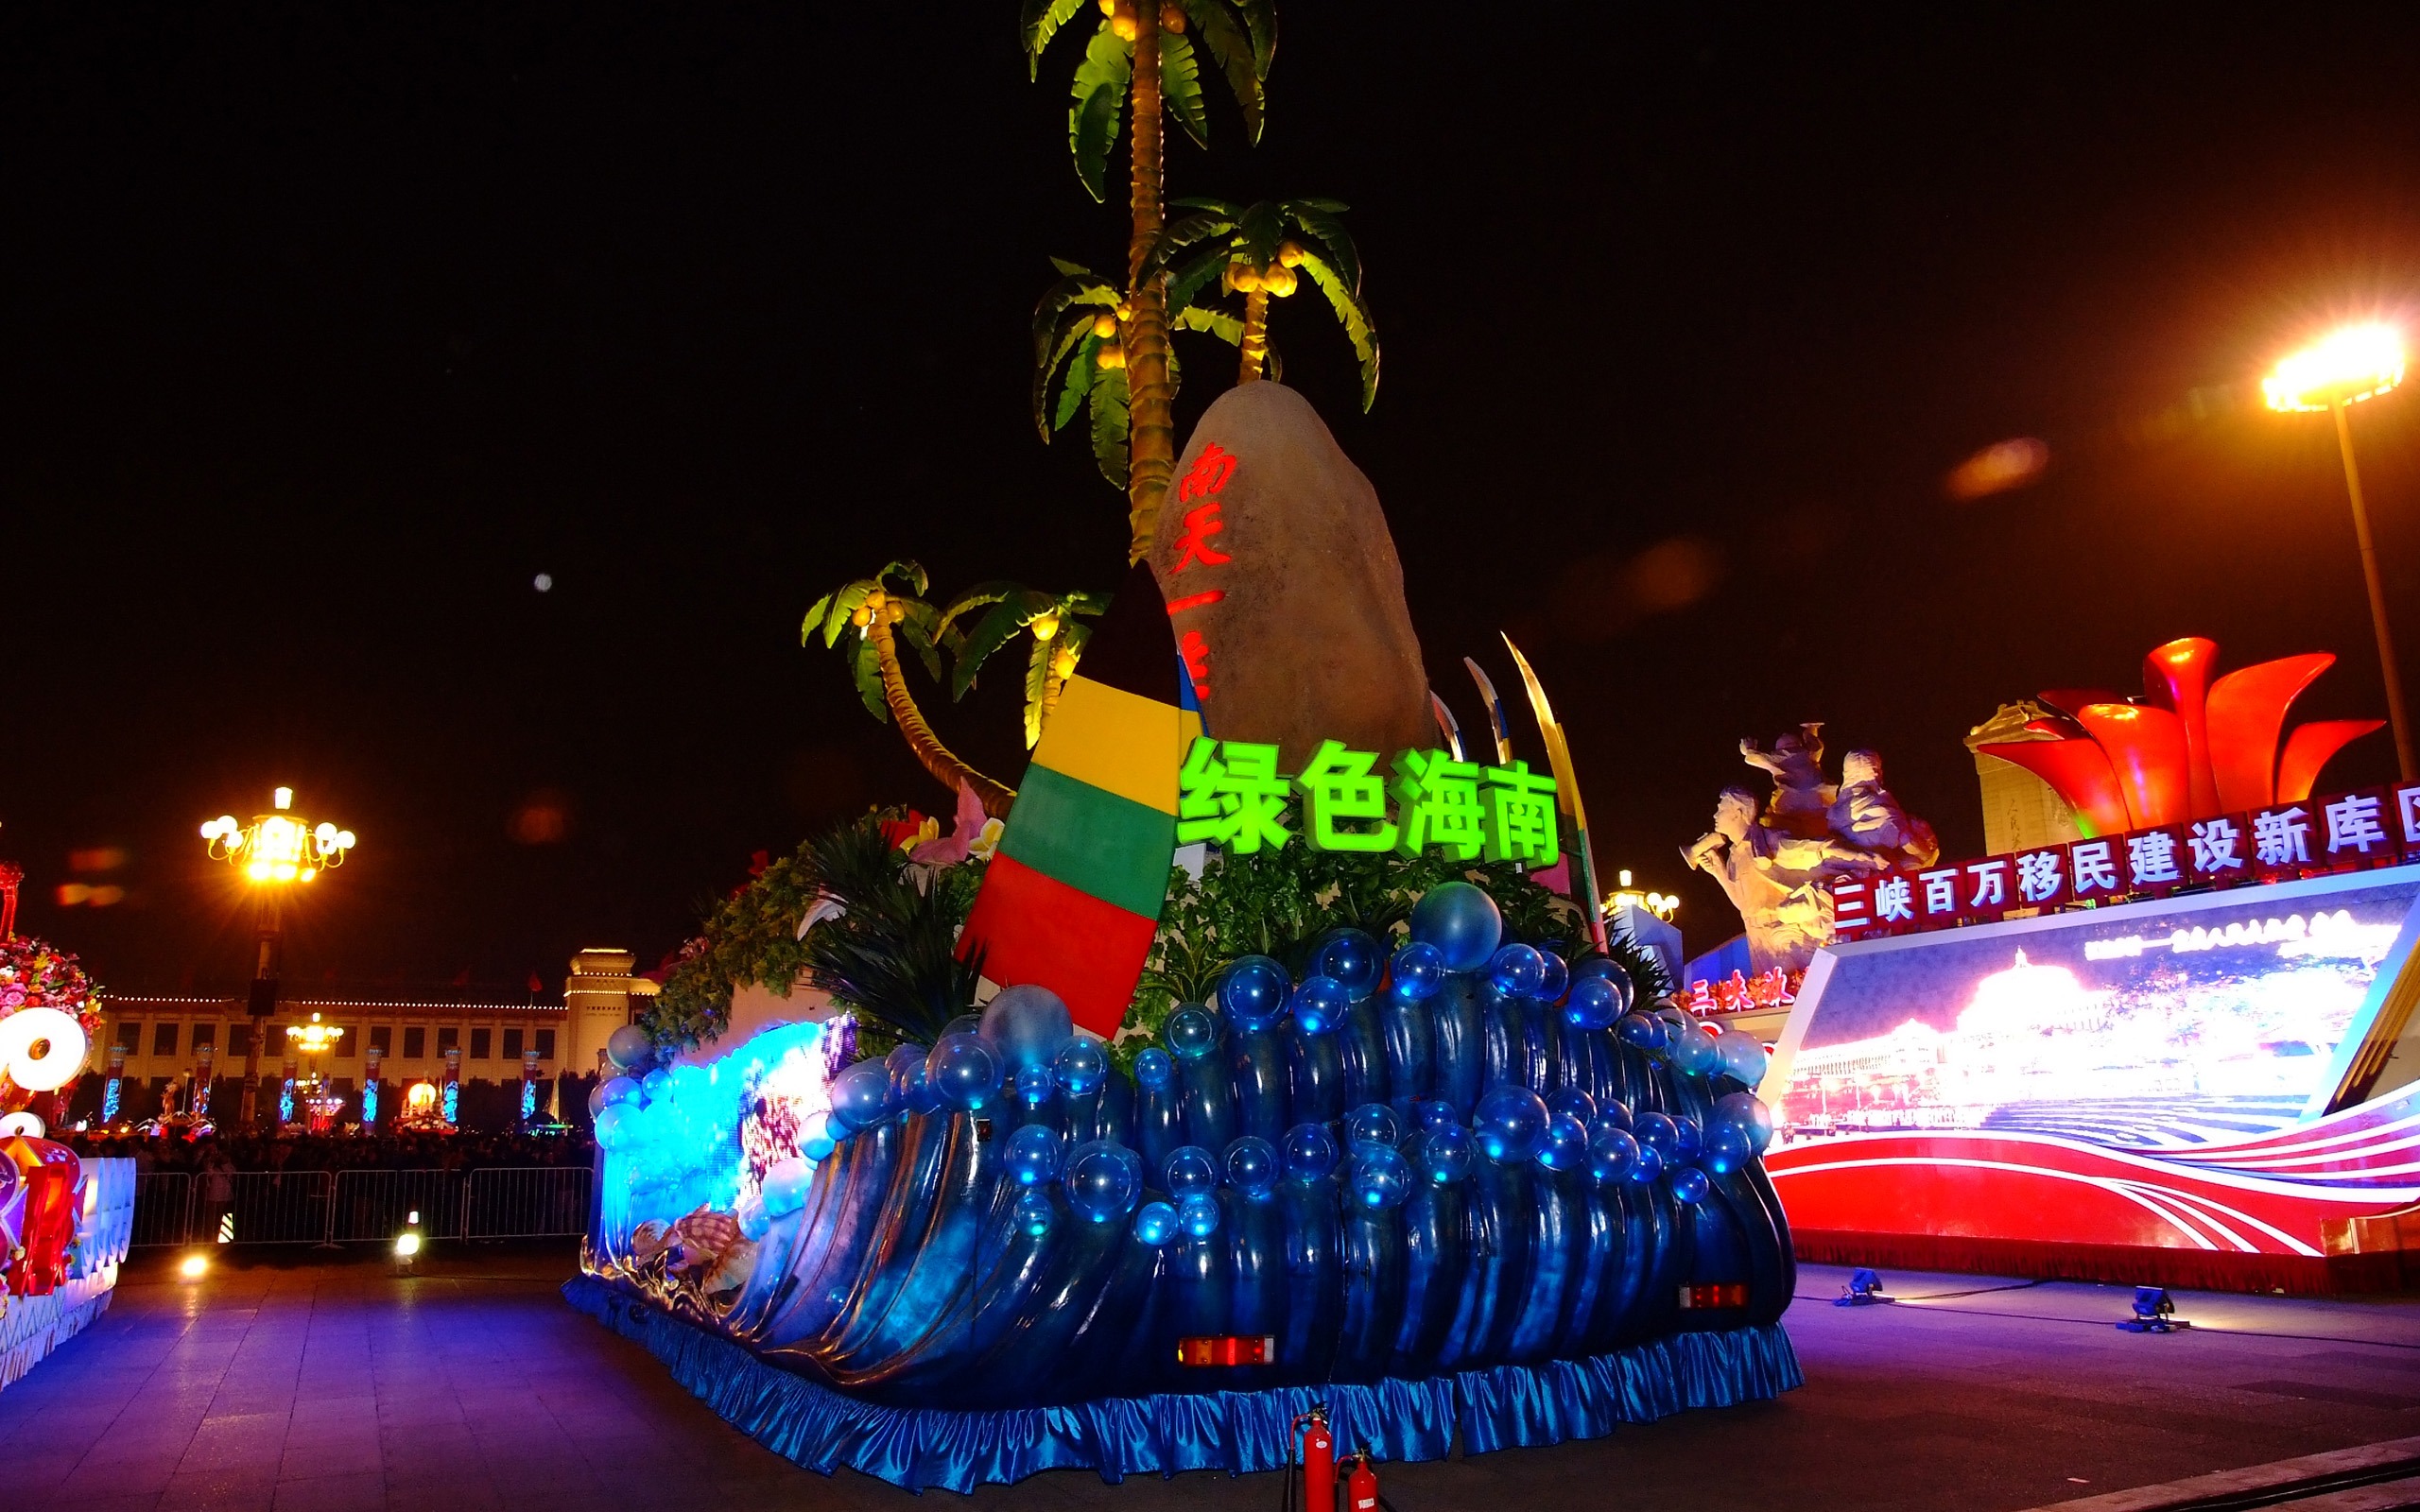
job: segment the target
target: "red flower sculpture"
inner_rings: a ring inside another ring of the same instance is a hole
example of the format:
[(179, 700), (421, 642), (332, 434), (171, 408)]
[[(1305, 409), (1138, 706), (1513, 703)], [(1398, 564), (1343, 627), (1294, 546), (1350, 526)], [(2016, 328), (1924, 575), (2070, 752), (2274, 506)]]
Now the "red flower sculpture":
[(2143, 662), (2147, 698), (2135, 701), (2101, 689), (2047, 689), (2039, 696), (2059, 713), (2027, 727), (2056, 739), (1984, 745), (1979, 749), (2026, 768), (2048, 782), (2071, 808), (2086, 835), (2107, 834), (2307, 799), (2325, 764), (2350, 741), (2382, 728), (2382, 720), (2315, 721), (2297, 727), (2279, 747), (2288, 706), (2336, 660), (2325, 652), (2284, 658), (2209, 679), (2219, 647), (2206, 638), (2182, 638), (2153, 649)]

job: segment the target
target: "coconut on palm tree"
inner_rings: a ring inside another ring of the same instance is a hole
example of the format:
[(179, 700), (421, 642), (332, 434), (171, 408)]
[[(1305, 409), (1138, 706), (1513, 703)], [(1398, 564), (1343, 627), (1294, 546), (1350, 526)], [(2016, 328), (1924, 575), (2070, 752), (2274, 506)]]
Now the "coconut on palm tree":
[(1358, 361), (1363, 409), (1372, 406), (1379, 373), (1379, 351), (1371, 316), (1361, 293), (1361, 271), (1356, 249), (1340, 218), (1348, 207), (1332, 199), (1304, 198), (1257, 202), (1247, 207), (1213, 198), (1186, 198), (1176, 203), (1191, 212), (1165, 228), (1145, 266), (1147, 277), (1163, 274), (1170, 306), (1190, 306), (1213, 282), (1245, 296), (1238, 345), (1240, 355), (1239, 384), (1259, 380), (1270, 354), (1268, 335), (1269, 300), (1291, 298), (1305, 278), (1319, 287), (1353, 346)]
[(874, 717), (894, 723), (925, 769), (952, 793), (971, 786), (991, 816), (1006, 816), (1015, 791), (969, 766), (941, 742), (919, 710), (905, 679), (899, 646), (904, 642), (937, 682), (942, 679), (940, 650), (953, 638), (936, 609), (919, 596), (928, 591), (925, 571), (914, 560), (894, 560), (872, 577), (851, 582), (817, 600), (807, 612), (801, 632), (804, 645), (820, 632), (825, 646), (837, 646), (843, 630), (856, 629), (858, 638), (850, 651), (852, 672), (862, 701)]
[[(1119, 356), (1128, 391), (1126, 486), (1130, 503), (1130, 559), (1139, 560), (1149, 547), (1175, 458), (1167, 309), (1160, 279), (1144, 272), (1149, 254), (1163, 227), (1163, 115), (1171, 112), (1189, 137), (1206, 147), (1208, 127), (1195, 34), (1235, 95), (1250, 141), (1257, 142), (1262, 127), (1263, 89), (1277, 37), (1272, 0), (1098, 0), (1102, 16), (1073, 76), (1068, 139), (1078, 176), (1098, 200), (1105, 198), (1107, 169), (1121, 110), (1131, 104), (1130, 241)], [(1082, 0), (1025, 0), (1021, 30), (1031, 77), (1038, 77), (1040, 55), (1082, 8)]]
[[(1023, 632), (1031, 638), (1025, 680), (1024, 738), (1028, 749), (1038, 743), (1044, 721), (1056, 706), (1062, 688), (1074, 670), (1091, 632), (1080, 619), (1103, 614), (1110, 605), (1107, 595), (1081, 592), (1055, 594), (1006, 580), (982, 583), (959, 594), (940, 616), (943, 637), (953, 650), (952, 696), (961, 698), (975, 684), (982, 663)], [(959, 635), (954, 624), (962, 614), (991, 606), (970, 631)]]

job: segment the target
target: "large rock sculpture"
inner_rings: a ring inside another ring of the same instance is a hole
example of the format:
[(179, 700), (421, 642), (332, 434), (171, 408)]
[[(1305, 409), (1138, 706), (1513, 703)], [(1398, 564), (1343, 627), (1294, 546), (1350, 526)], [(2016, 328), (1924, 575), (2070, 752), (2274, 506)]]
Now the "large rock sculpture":
[(1726, 787), (1718, 801), (1713, 831), (1683, 850), (1684, 862), (1715, 877), (1742, 917), (1754, 973), (1802, 972), (1833, 930), (1832, 882), (1839, 877), (1870, 875), (1896, 868), (1922, 868), (1938, 860), (1939, 845), (1931, 826), (1909, 814), (1883, 784), (1880, 757), (1871, 750), (1853, 751), (1843, 760), (1841, 784), (1824, 781), (1822, 724), (1810, 722), (1777, 739), (1769, 752), (1752, 739), (1740, 742), (1743, 760), (1772, 776), (1774, 789), (1764, 800), (1747, 787)]
[(1425, 672), (1403, 593), (1401, 566), (1374, 490), (1302, 395), (1265, 380), (1236, 387), (1211, 404), (1181, 457), (1148, 561), (1161, 588), (1209, 733), (1219, 738), (1278, 744), (1288, 769), (1300, 768), (1326, 738), (1383, 753), (1434, 744)]

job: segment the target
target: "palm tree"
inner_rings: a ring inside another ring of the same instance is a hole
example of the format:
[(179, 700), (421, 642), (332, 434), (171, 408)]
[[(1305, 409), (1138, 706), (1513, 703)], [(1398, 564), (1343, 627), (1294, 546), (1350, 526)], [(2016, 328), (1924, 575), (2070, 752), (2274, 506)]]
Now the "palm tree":
[(807, 612), (801, 630), (803, 645), (820, 631), (826, 647), (836, 645), (844, 628), (856, 628), (859, 637), (851, 653), (852, 671), (863, 703), (874, 717), (894, 722), (925, 769), (952, 793), (972, 786), (989, 816), (1005, 817), (1015, 791), (972, 768), (942, 744), (922, 714), (905, 682), (898, 646), (904, 640), (937, 682), (942, 679), (939, 649), (952, 639), (935, 608), (918, 596), (928, 591), (926, 574), (915, 560), (891, 561), (873, 577), (853, 581), (817, 600)]
[(1358, 256), (1340, 217), (1348, 207), (1333, 199), (1310, 198), (1258, 202), (1247, 207), (1211, 198), (1187, 198), (1176, 203), (1193, 212), (1166, 228), (1145, 266), (1146, 276), (1165, 274), (1169, 304), (1181, 308), (1191, 304), (1214, 279), (1246, 297), (1238, 344), (1241, 356), (1238, 383), (1259, 381), (1268, 356), (1268, 301), (1291, 297), (1304, 274), (1320, 287), (1358, 356), (1363, 409), (1373, 404), (1379, 373), (1379, 351), (1371, 316), (1361, 295)]
[[(1006, 580), (982, 583), (960, 593), (940, 616), (944, 638), (954, 650), (953, 696), (960, 699), (974, 685), (982, 663), (1023, 631), (1031, 635), (1025, 686), (1024, 737), (1028, 749), (1037, 745), (1044, 720), (1054, 708), (1066, 679), (1073, 671), (1091, 632), (1079, 617), (1098, 617), (1109, 609), (1107, 595), (1080, 592), (1056, 595)], [(968, 633), (959, 636), (954, 625), (960, 615), (986, 605), (992, 606)]]
[[(1131, 481), (1128, 463), (1130, 402), (1126, 348), (1117, 329), (1128, 303), (1115, 286), (1081, 265), (1053, 257), (1062, 278), (1043, 294), (1033, 319), (1032, 418), (1046, 445), (1054, 430), (1063, 429), (1080, 409), (1089, 411), (1089, 431), (1097, 465), (1111, 484), (1124, 491)], [(1244, 325), (1235, 315), (1195, 301), (1198, 288), (1166, 301), (1174, 328), (1212, 333), (1232, 345), (1241, 342)], [(1172, 350), (1167, 354), (1168, 390), (1172, 400), (1181, 374)], [(1052, 386), (1063, 375), (1056, 405), (1051, 403)]]
[[(1200, 80), (1200, 61), (1187, 32), (1197, 33), (1229, 85), (1244, 118), (1248, 140), (1257, 143), (1262, 128), (1263, 90), (1277, 36), (1272, 0), (1099, 0), (1103, 15), (1074, 75), (1069, 120), (1070, 147), (1078, 176), (1097, 200), (1104, 198), (1109, 155), (1116, 138), (1118, 112), (1132, 95), (1131, 225), (1121, 352), (1129, 399), (1127, 407), (1130, 559), (1138, 561), (1149, 548), (1175, 458), (1167, 309), (1160, 279), (1145, 275), (1145, 264), (1163, 225), (1163, 112), (1171, 111), (1188, 136), (1206, 147), (1208, 125)], [(1021, 26), (1030, 77), (1037, 77), (1041, 54), (1081, 8), (1082, 0), (1025, 0)]]

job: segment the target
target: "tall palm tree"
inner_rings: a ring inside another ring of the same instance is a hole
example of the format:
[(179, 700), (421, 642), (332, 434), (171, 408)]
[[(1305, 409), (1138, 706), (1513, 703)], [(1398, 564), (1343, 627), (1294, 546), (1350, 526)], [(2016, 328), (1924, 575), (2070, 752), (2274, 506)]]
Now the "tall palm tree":
[[(1257, 142), (1262, 129), (1263, 90), (1277, 37), (1273, 0), (1099, 0), (1102, 16), (1073, 76), (1069, 146), (1079, 177), (1097, 200), (1104, 198), (1109, 156), (1116, 139), (1119, 110), (1131, 101), (1130, 240), (1121, 354), (1129, 396), (1127, 488), (1130, 503), (1130, 559), (1139, 560), (1149, 547), (1175, 458), (1167, 309), (1161, 281), (1143, 270), (1163, 224), (1163, 114), (1171, 111), (1188, 136), (1206, 147), (1208, 124), (1200, 79), (1200, 60), (1187, 32), (1197, 34), (1228, 83), (1243, 116), (1248, 140)], [(1025, 0), (1021, 26), (1031, 77), (1037, 77), (1041, 54), (1082, 7), (1082, 0)]]
[(850, 652), (852, 671), (862, 700), (873, 716), (894, 723), (925, 769), (952, 793), (971, 785), (989, 816), (1005, 817), (1015, 791), (971, 767), (943, 746), (921, 713), (906, 683), (898, 647), (904, 641), (937, 682), (942, 679), (940, 649), (952, 639), (935, 608), (919, 596), (928, 591), (925, 571), (913, 560), (894, 560), (872, 577), (853, 581), (815, 601), (802, 624), (803, 645), (820, 632), (825, 646), (836, 646), (844, 628), (857, 629), (857, 642)]
[[(942, 611), (940, 622), (954, 657), (952, 696), (961, 698), (974, 685), (982, 663), (1023, 631), (1031, 636), (1025, 684), (1024, 737), (1028, 749), (1037, 745), (1044, 721), (1051, 711), (1091, 632), (1080, 617), (1098, 617), (1110, 607), (1107, 595), (1081, 592), (1055, 594), (1006, 580), (982, 583), (962, 593)], [(990, 610), (961, 637), (954, 628), (959, 616), (989, 604)]]
[(1167, 227), (1145, 264), (1146, 276), (1163, 275), (1171, 306), (1189, 306), (1213, 281), (1245, 295), (1245, 310), (1240, 325), (1240, 384), (1260, 380), (1268, 355), (1268, 300), (1291, 297), (1305, 274), (1320, 288), (1354, 347), (1359, 365), (1363, 409), (1372, 405), (1379, 374), (1379, 351), (1372, 318), (1361, 294), (1361, 269), (1354, 244), (1340, 217), (1349, 207), (1329, 198), (1304, 198), (1240, 205), (1210, 198), (1187, 198), (1176, 202), (1192, 212)]
[[(1090, 437), (1097, 464), (1111, 485), (1126, 490), (1130, 480), (1128, 461), (1130, 398), (1126, 349), (1117, 329), (1127, 302), (1117, 288), (1081, 265), (1053, 257), (1062, 278), (1044, 293), (1033, 318), (1032, 418), (1046, 444), (1054, 430), (1063, 429), (1080, 409), (1088, 411)], [(1207, 332), (1234, 345), (1242, 340), (1243, 322), (1233, 314), (1198, 302), (1199, 287), (1166, 301), (1174, 329)], [(1172, 350), (1167, 358), (1169, 394), (1172, 400), (1181, 374)], [(1056, 404), (1051, 402), (1052, 386), (1063, 376)]]

